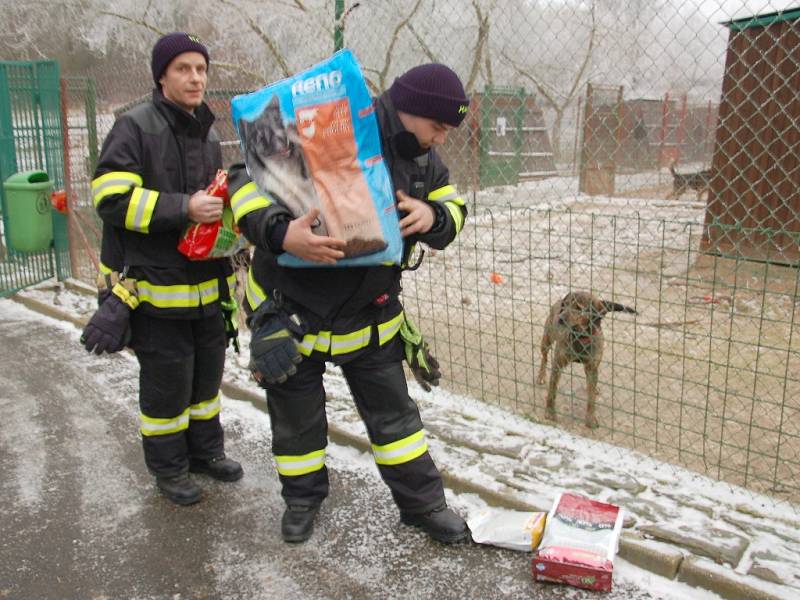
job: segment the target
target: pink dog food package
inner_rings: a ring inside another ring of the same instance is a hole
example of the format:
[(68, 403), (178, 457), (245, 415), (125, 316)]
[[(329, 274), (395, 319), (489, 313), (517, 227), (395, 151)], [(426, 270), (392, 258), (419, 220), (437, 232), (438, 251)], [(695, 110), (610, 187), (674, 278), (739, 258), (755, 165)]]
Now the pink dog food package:
[(548, 516), (542, 540), (532, 562), (532, 572), (534, 580), (569, 584), (576, 587), (607, 592), (612, 590), (613, 560), (617, 551), (623, 516), (622, 510), (617, 506), (593, 500), (577, 494), (563, 492), (558, 495)]

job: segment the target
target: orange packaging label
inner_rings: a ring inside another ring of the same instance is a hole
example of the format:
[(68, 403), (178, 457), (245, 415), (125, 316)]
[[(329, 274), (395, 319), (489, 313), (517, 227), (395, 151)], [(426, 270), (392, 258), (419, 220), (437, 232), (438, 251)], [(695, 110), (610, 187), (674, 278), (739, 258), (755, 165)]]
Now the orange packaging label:
[(386, 247), (379, 218), (366, 181), (358, 163), (358, 153), (348, 98), (298, 109), (295, 115), (299, 136), (309, 171), (321, 205), (321, 210), (329, 235), (348, 242), (344, 254), (349, 257), (380, 251)]

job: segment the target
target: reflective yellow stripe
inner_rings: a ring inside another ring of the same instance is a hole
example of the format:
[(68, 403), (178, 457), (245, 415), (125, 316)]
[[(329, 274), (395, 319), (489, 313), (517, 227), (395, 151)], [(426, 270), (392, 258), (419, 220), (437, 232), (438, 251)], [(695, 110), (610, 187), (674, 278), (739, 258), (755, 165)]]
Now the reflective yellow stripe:
[(325, 353), (329, 351), (331, 344), (331, 331), (321, 331), (316, 334), (306, 334), (298, 346), (300, 353), (305, 356), (310, 356), (313, 351)]
[(226, 278), (227, 283), (229, 292), (229, 296), (231, 299), (235, 298), (235, 294), (238, 283), (236, 275), (236, 272), (234, 272)]
[(424, 431), (420, 430), (412, 435), (392, 443), (385, 445), (380, 445), (372, 444), (372, 448), (376, 463), (380, 465), (395, 465), (408, 462), (422, 455), (429, 449), (425, 438)]
[(263, 288), (254, 280), (252, 264), (248, 270), (245, 292), (245, 296), (252, 310), (255, 311), (261, 303), (267, 299), (267, 296)]
[(141, 186), (143, 183), (142, 177), (137, 174), (132, 172), (110, 172), (94, 179), (91, 184), (93, 203), (95, 208), (105, 197), (116, 194), (126, 194), (132, 187)]
[(458, 196), (456, 189), (454, 185), (446, 185), (442, 187), (432, 191), (428, 195), (428, 200), (435, 201), (444, 201), (457, 198)]
[(325, 457), (326, 451), (323, 449), (303, 455), (296, 455), (274, 456), (276, 463), (278, 472), (282, 475), (287, 476), (298, 476), (314, 472), (322, 469), (325, 465)]
[(140, 430), (142, 435), (147, 436), (152, 436), (165, 435), (178, 432), (188, 428), (190, 411), (188, 408), (180, 415), (173, 418), (159, 418), (149, 417), (140, 412)]
[(100, 262), (99, 265), (99, 271), (104, 275), (109, 275), (112, 273), (113, 269), (104, 264), (105, 263)]
[[(371, 342), (371, 325), (357, 331), (347, 334), (333, 335), (331, 331), (325, 330), (310, 334), (306, 334), (298, 346), (301, 354), (308, 357), (314, 352), (329, 353), (333, 356), (355, 351), (365, 347)], [(398, 332), (403, 321), (404, 312), (400, 312), (397, 316), (383, 323), (378, 324), (379, 344), (383, 345), (391, 340)]]
[(149, 227), (159, 194), (158, 192), (139, 187), (135, 187), (132, 193), (126, 214), (125, 225), (126, 229), (143, 233), (149, 233)]
[(261, 208), (265, 208), (271, 205), (272, 201), (261, 193), (253, 181), (241, 187), (231, 198), (231, 203), (236, 223), (244, 216), (249, 213)]
[(198, 403), (190, 406), (190, 420), (209, 420), (219, 414), (221, 409), (221, 398), (219, 392), (215, 397), (210, 400)]
[(464, 200), (459, 196), (455, 186), (448, 184), (429, 193), (428, 198), (429, 201), (434, 201), (443, 203), (452, 215), (455, 225), (457, 234), (464, 226), (464, 216), (459, 207), (465, 206)]
[(404, 314), (401, 310), (401, 313), (392, 319), (378, 325), (379, 341), (379, 345), (383, 345), (392, 339), (398, 332), (403, 321)]
[(137, 291), (140, 303), (147, 302), (158, 308), (183, 308), (211, 304), (219, 299), (219, 288), (217, 278), (195, 285), (156, 285), (144, 280), (137, 280)]
[(455, 225), (457, 234), (463, 228), (464, 222), (464, 215), (460, 208), (456, 206), (450, 202), (446, 202), (445, 205), (450, 212), (454, 220)]
[(348, 334), (340, 335), (335, 334), (331, 336), (331, 355), (333, 356), (355, 351), (365, 347), (369, 344), (371, 337), (371, 326), (367, 326), (357, 331)]

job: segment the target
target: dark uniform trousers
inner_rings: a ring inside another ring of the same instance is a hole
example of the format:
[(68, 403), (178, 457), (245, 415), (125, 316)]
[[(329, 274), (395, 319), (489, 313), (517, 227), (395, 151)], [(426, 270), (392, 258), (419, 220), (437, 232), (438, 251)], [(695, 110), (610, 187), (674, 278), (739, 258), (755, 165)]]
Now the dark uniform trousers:
[[(357, 409), (365, 424), (371, 443), (378, 445), (386, 445), (421, 431), (423, 427), (418, 408), (409, 395), (402, 364), (403, 348), (399, 334), (381, 347), (377, 343), (377, 331), (373, 330), (372, 343), (368, 348), (336, 361), (341, 367)], [(266, 391), (273, 436), (272, 449), (275, 456), (288, 455), (300, 456), (327, 447), (327, 425), (323, 379), (325, 368), (325, 355), (320, 356), (315, 352), (297, 365), (297, 372), (283, 383), (272, 386)], [(445, 498), (441, 476), (429, 453), (425, 452), (408, 462), (392, 465), (377, 464), (379, 471), (400, 510), (412, 513), (425, 513), (445, 503)], [(316, 506), (328, 495), (328, 469), (324, 466), (313, 472), (296, 476), (279, 475), (282, 486), (282, 494), (288, 504)]]
[[(158, 318), (133, 310), (131, 316), (132, 337), (130, 346), (134, 351), (140, 366), (139, 382), (140, 386), (139, 401), (143, 421), (142, 438), (146, 465), (154, 475), (168, 476), (187, 472), (189, 458), (211, 459), (224, 453), (224, 436), (219, 417), (219, 390), (222, 379), (226, 347), (224, 323), (221, 313), (199, 319), (174, 319)], [(167, 427), (165, 433), (145, 434), (144, 419), (169, 421), (183, 417), (178, 431), (172, 431), (173, 427)], [(191, 407), (204, 406), (216, 399), (216, 408), (210, 418), (201, 411), (193, 411)]]

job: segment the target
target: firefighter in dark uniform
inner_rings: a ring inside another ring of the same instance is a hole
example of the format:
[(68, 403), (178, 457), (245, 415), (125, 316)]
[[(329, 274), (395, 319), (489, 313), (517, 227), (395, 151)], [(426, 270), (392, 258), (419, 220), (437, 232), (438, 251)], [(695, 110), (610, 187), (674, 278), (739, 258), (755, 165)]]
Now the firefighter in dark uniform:
[[(432, 538), (449, 544), (467, 539), (470, 533), (463, 519), (446, 506), (441, 476), (429, 453), (419, 411), (409, 394), (402, 363), (409, 344), (397, 333), (408, 325), (399, 297), (402, 267), (394, 266), (331, 268), (344, 254), (342, 240), (312, 234), (311, 227), (318, 214), (317, 208), (294, 220), (278, 201), (256, 187), (241, 164), (231, 168), (230, 191), (234, 214), (243, 233), (255, 246), (246, 292), (251, 315), (251, 370), (265, 388), (273, 436), (272, 447), (286, 505), (282, 521), (282, 536), (286, 542), (302, 542), (310, 537), (318, 508), (330, 489), (325, 459), (327, 432), (323, 375), (328, 361), (340, 366), (368, 431), (379, 472), (391, 490), (403, 523), (423, 528)], [(465, 224), (466, 206), (449, 179), (448, 170), (432, 148), (444, 142), (449, 130), (463, 122), (469, 102), (459, 77), (445, 65), (427, 64), (415, 68), (396, 79), (391, 88), (375, 101), (385, 159), (395, 186), (406, 264), (417, 241), (441, 250), (454, 240)], [(419, 341), (406, 359), (428, 384), (438, 384), (438, 365)], [(330, 267), (286, 268), (277, 264), (277, 256), (284, 252)]]
[[(93, 203), (103, 222), (102, 270), (111, 287), (121, 279), (132, 296), (109, 293), (83, 333), (88, 350), (118, 350), (126, 343), (134, 350), (140, 366), (139, 405), (145, 463), (165, 496), (179, 504), (191, 504), (201, 499), (202, 491), (187, 473), (202, 473), (223, 481), (236, 481), (244, 475), (240, 463), (225, 457), (223, 428), (220, 423), (220, 391), (227, 341), (225, 318), (233, 316), (220, 305), (233, 297), (235, 278), (228, 258), (191, 262), (176, 249), (181, 235), (190, 222), (210, 223), (220, 219), (223, 201), (203, 191), (223, 164), (219, 139), (212, 126), (215, 117), (203, 100), (207, 82), (208, 50), (196, 37), (185, 33), (172, 33), (160, 38), (153, 48), (151, 68), (155, 86), (151, 101), (140, 104), (118, 118), (104, 143), (92, 184)], [(116, 344), (96, 340), (117, 340), (129, 324), (130, 340)]]

